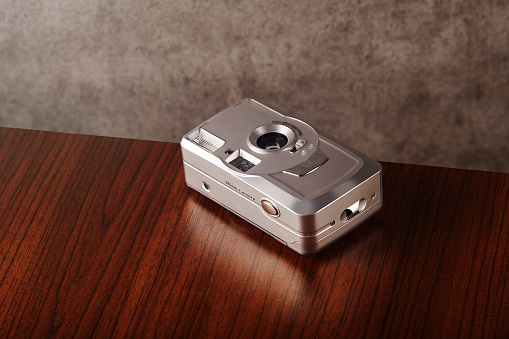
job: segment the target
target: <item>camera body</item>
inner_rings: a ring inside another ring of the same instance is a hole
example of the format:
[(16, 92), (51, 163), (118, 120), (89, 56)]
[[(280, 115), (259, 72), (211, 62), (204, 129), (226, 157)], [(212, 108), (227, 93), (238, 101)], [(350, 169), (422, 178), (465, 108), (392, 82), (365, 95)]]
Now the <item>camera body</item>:
[(203, 194), (261, 229), (300, 254), (310, 254), (318, 252), (357, 226), (380, 209), (382, 205), (381, 168), (379, 163), (347, 145), (313, 128), (305, 122), (285, 115), (272, 108), (252, 99), (245, 99), (240, 102), (218, 113), (195, 128), (181, 139), (181, 145), (186, 181), (188, 186)]

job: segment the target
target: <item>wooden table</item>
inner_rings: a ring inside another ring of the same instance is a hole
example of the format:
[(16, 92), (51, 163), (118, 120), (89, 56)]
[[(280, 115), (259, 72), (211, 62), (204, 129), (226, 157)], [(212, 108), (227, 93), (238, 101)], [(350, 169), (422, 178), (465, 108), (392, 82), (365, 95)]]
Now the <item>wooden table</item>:
[(509, 337), (509, 174), (383, 163), (384, 206), (381, 212), (337, 243), (315, 256), (301, 256), (264, 233), (186, 186), (179, 144), (2, 128), (0, 137), (0, 337), (24, 337), (30, 335), (37, 337), (183, 336), (198, 337), (345, 337)]

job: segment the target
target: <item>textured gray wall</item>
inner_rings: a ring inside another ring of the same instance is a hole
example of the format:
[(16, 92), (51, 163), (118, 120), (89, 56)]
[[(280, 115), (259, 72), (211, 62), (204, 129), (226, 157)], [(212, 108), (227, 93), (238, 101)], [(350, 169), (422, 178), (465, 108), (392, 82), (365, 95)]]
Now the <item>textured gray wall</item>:
[(416, 1), (361, 0), (348, 2), (330, 1), (204, 1), (39, 0), (27, 1), (0, 0), (0, 125), (178, 142), (181, 135), (209, 116), (244, 97), (253, 97), (269, 103), (326, 131), (379, 160), (509, 172), (509, 1), (458, 0)]

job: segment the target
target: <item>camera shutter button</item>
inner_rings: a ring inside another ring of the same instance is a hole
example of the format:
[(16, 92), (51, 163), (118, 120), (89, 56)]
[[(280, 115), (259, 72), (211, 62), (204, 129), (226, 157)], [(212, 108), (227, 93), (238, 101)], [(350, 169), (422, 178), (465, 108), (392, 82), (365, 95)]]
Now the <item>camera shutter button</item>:
[(271, 202), (267, 200), (261, 200), (261, 204), (264, 210), (269, 214), (275, 217), (279, 216), (279, 211), (277, 207)]

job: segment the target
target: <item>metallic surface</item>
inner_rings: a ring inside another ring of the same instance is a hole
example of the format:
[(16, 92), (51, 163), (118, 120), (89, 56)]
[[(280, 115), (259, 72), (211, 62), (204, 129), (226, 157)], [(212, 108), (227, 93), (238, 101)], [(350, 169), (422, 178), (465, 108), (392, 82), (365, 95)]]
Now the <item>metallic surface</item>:
[[(304, 254), (314, 253), (338, 239), (378, 210), (382, 204), (381, 179), (381, 166), (375, 161), (346, 145), (322, 133), (318, 133), (309, 125), (301, 121), (284, 115), (252, 99), (247, 99), (222, 111), (195, 128), (206, 130), (226, 142), (214, 152), (196, 142), (194, 131), (183, 137), (181, 143), (186, 179), (188, 185), (249, 221), (298, 252)], [(267, 124), (277, 124), (290, 127), (307, 141), (306, 146), (294, 153), (290, 152), (292, 145), (277, 151), (256, 150), (248, 139), (252, 131)], [(253, 154), (260, 162), (245, 172), (230, 164), (231, 149), (239, 150), (245, 154)], [(367, 199), (366, 208), (349, 220), (339, 221), (342, 211), (362, 199)], [(278, 206), (278, 218), (268, 215), (262, 203), (265, 199)], [(301, 177), (284, 172), (299, 167), (299, 164), (314, 164), (314, 170), (309, 167)], [(203, 188), (202, 182), (207, 182), (207, 189)], [(324, 162), (315, 159), (329, 159)]]

